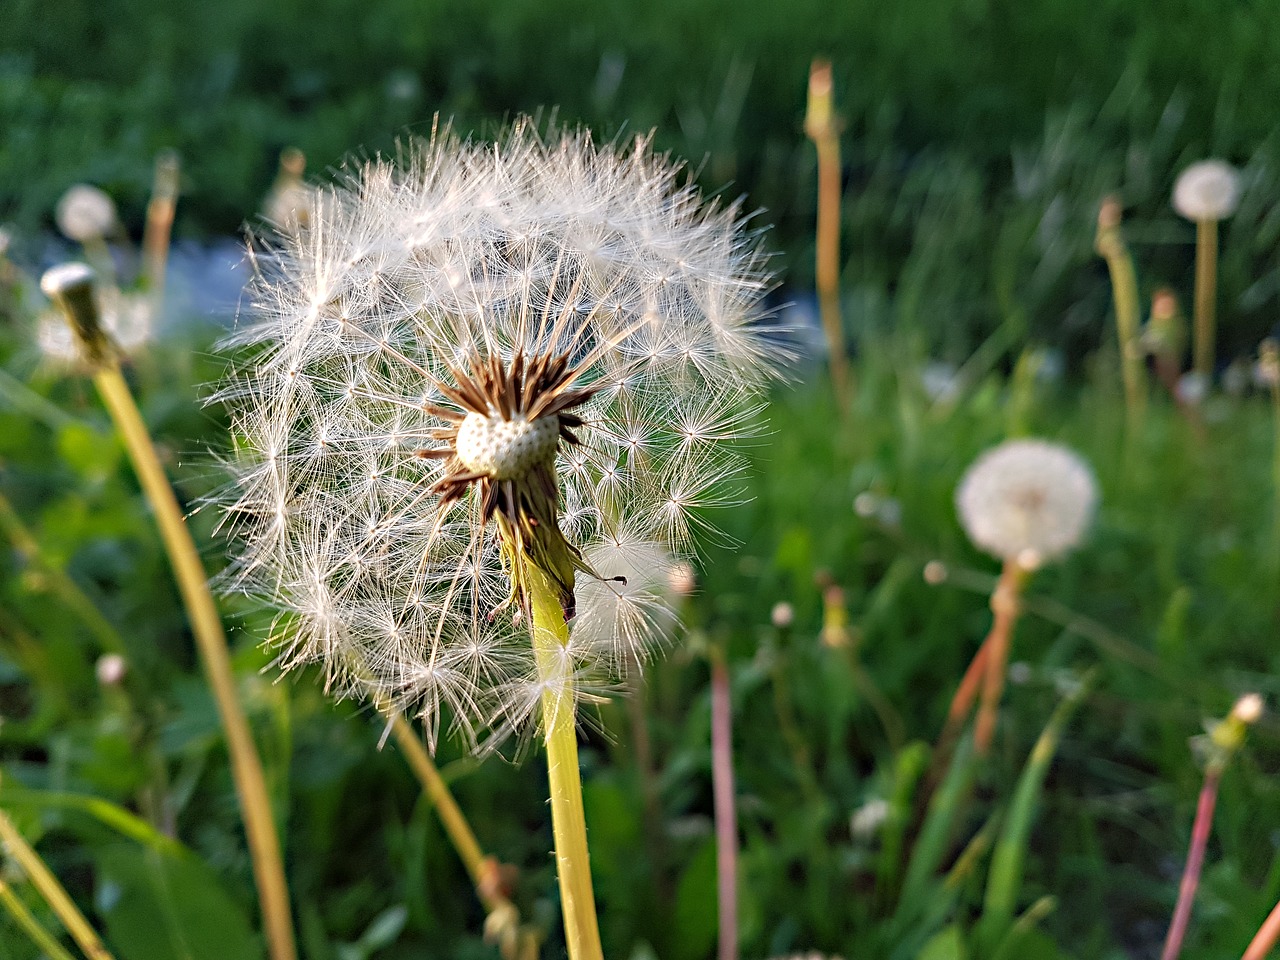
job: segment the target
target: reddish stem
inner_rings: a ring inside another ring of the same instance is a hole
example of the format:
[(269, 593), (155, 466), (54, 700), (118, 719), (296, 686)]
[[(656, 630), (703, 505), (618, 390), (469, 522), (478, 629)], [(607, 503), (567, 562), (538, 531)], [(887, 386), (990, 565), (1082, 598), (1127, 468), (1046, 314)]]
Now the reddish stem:
[(1278, 903), (1268, 916), (1250, 943), (1241, 960), (1263, 960), (1267, 955), (1280, 937), (1280, 903)]
[(729, 676), (723, 655), (714, 651), (711, 660), (712, 773), (717, 853), (719, 919), (719, 960), (738, 960), (737, 926), (737, 835), (732, 748), (732, 721)]
[(1211, 826), (1221, 772), (1221, 767), (1215, 764), (1209, 764), (1198, 802), (1187, 859), (1180, 885), (1178, 899), (1160, 960), (1176, 960), (1182, 947), (1198, 885)]

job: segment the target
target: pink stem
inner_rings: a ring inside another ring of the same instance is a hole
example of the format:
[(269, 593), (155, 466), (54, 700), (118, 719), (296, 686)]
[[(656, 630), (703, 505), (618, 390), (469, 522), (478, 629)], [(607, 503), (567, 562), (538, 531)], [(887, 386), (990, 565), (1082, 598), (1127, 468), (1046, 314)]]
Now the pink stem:
[(738, 960), (737, 927), (737, 833), (732, 752), (732, 723), (729, 675), (723, 656), (718, 651), (711, 657), (712, 759), (712, 772), (717, 853), (719, 920), (719, 960)]
[(1176, 960), (1180, 952), (1187, 928), (1200, 876), (1213, 816), (1221, 770), (1218, 766), (1211, 764), (1206, 772), (1205, 780), (1199, 797), (1185, 869), (1181, 880), (1178, 899), (1160, 960)]

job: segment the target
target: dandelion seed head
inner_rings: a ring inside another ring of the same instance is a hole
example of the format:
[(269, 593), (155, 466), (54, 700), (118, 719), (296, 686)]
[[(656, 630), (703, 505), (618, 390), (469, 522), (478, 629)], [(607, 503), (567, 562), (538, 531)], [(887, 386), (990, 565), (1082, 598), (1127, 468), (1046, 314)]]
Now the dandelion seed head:
[(1194, 222), (1207, 221), (1218, 221), (1231, 217), (1238, 209), (1241, 192), (1240, 173), (1231, 165), (1219, 159), (1210, 159), (1192, 164), (1182, 171), (1176, 181), (1172, 199), (1173, 207), (1179, 215)]
[(81, 243), (106, 237), (114, 231), (117, 223), (116, 207), (110, 196), (98, 187), (86, 184), (76, 184), (63, 193), (55, 209), (55, 221), (60, 231), (69, 239)]
[[(117, 289), (99, 287), (94, 292), (101, 330), (110, 340), (119, 355), (132, 356), (144, 350), (154, 339), (154, 302), (146, 296), (121, 292)], [(81, 366), (85, 360), (82, 344), (59, 309), (50, 309), (40, 314), (36, 322), (36, 339), (43, 357), (54, 366)], [(65, 267), (83, 267), (83, 264), (66, 264)], [(46, 272), (45, 278), (61, 267)]]
[(658, 648), (676, 623), (669, 578), (690, 557), (707, 508), (737, 502), (731, 486), (743, 463), (727, 446), (753, 431), (763, 389), (787, 353), (761, 306), (770, 281), (759, 245), (737, 206), (706, 204), (644, 137), (625, 145), (595, 146), (586, 132), (540, 132), (522, 119), (494, 144), (461, 140), (446, 130), (403, 148), (397, 160), (359, 163), (319, 194), (307, 227), (256, 242), (251, 303), (227, 346), (238, 359), (215, 397), (230, 408), (236, 445), (223, 523), (236, 544), (224, 587), (254, 595), (286, 613), (277, 637), (281, 665), (322, 661), (336, 694), (362, 694), (421, 715), (429, 731), (452, 727), (472, 741), (521, 729), (550, 681), (535, 669), (512, 542), (555, 583), (572, 630), (558, 676), (580, 699), (609, 693), (616, 673)]
[(1019, 439), (1006, 442), (984, 453), (968, 468), (957, 489), (956, 501), (960, 519), (971, 541), (980, 549), (1006, 560), (1030, 565), (1029, 570), (1056, 559), (1079, 544), (1091, 523), (1099, 495), (1091, 469), (1077, 454), (1065, 447), (1037, 439)]

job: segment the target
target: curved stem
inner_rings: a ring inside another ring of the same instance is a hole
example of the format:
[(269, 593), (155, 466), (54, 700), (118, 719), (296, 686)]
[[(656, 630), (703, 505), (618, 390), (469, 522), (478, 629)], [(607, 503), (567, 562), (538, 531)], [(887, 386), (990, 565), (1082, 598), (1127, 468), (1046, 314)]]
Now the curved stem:
[(67, 951), (49, 931), (44, 928), (8, 884), (0, 879), (0, 902), (31, 941), (46, 956), (52, 960), (74, 960), (73, 956)]
[(112, 955), (66, 891), (33, 848), (25, 840), (4, 811), (0, 808), (0, 838), (6, 851), (15, 860), (89, 960), (114, 960)]
[(295, 960), (296, 951), (281, 849), (261, 763), (247, 720), (238, 699), (227, 643), (219, 615), (208, 587), (206, 574), (172, 488), (168, 482), (145, 425), (118, 365), (109, 362), (94, 374), (95, 385), (123, 437), (144, 492), (151, 505), (182, 596), (208, 682), (212, 690), (226, 736), (232, 773), (240, 804), (272, 960)]
[(592, 885), (578, 756), (572, 665), (567, 654), (569, 633), (561, 605), (560, 591), (543, 572), (531, 563), (526, 563), (527, 591), (531, 612), (533, 645), (542, 693), (542, 719), (547, 758), (557, 868), (569, 960), (603, 960)]
[(991, 599), (994, 621), (989, 635), (983, 645), (986, 649), (982, 693), (975, 729), (975, 745), (979, 755), (986, 755), (994, 734), (999, 704), (1002, 695), (1013, 629), (1020, 612), (1020, 596), (1025, 574), (1016, 561), (1007, 559)]
[(1280, 903), (1278, 903), (1265, 920), (1251, 941), (1242, 957), (1242, 960), (1264, 960), (1280, 937)]

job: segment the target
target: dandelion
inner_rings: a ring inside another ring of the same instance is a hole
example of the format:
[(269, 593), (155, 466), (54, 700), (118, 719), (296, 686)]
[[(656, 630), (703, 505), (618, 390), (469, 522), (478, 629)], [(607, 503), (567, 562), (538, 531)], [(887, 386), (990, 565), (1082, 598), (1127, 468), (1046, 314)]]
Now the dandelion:
[(1013, 629), (1020, 614), (1020, 597), (1030, 574), (1044, 564), (1056, 560), (1079, 544), (1092, 520), (1098, 497), (1094, 476), (1085, 462), (1070, 449), (1035, 438), (1008, 441), (983, 454), (966, 472), (957, 489), (956, 502), (962, 524), (974, 545), (1004, 560), (1002, 572), (991, 597), (993, 627), (969, 665), (952, 701), (942, 739), (945, 747), (953, 740), (975, 699), (982, 693), (974, 741), (978, 751), (985, 754), (993, 737), (999, 700), (1002, 692)]
[[(648, 654), (668, 623), (660, 585), (690, 554), (706, 508), (735, 502), (730, 483), (742, 465), (727, 443), (748, 433), (778, 347), (758, 309), (769, 282), (761, 254), (737, 207), (707, 206), (643, 137), (626, 150), (594, 146), (586, 133), (539, 133), (522, 119), (495, 146), (462, 141), (446, 130), (404, 150), (398, 163), (368, 162), (322, 193), (307, 231), (284, 235), (257, 256), (251, 321), (230, 339), (244, 357), (218, 396), (231, 408), (238, 445), (226, 517), (239, 542), (227, 585), (259, 595), (283, 611), (280, 664), (321, 661), (334, 692), (370, 695), (418, 714), (433, 737), (445, 722), (476, 743), (484, 730), (491, 746), (539, 713), (548, 750), (571, 747), (573, 756), (548, 757), (553, 776), (578, 767), (571, 723), (577, 701), (606, 690), (619, 667)], [(553, 782), (553, 806), (569, 943), (595, 922), (589, 887), (565, 890), (565, 869), (586, 849), (562, 850), (558, 788)]]
[(1175, 210), (1183, 217), (1195, 223), (1197, 228), (1193, 350), (1195, 371), (1206, 379), (1211, 376), (1214, 368), (1215, 313), (1218, 249), (1218, 222), (1235, 214), (1242, 192), (1239, 172), (1228, 163), (1214, 159), (1192, 164), (1181, 173), (1176, 181), (1172, 201)]
[(99, 188), (88, 184), (75, 184), (62, 195), (55, 209), (55, 221), (59, 229), (67, 238), (82, 244), (99, 241), (113, 233), (118, 223), (116, 208), (110, 196)]
[(1092, 472), (1080, 457), (1066, 447), (1035, 439), (1017, 439), (1002, 444), (982, 455), (966, 472), (957, 489), (956, 504), (964, 529), (975, 546), (1004, 560), (1027, 560), (1034, 567), (1055, 559), (1078, 545), (1089, 526), (1097, 503), (1097, 488)]

